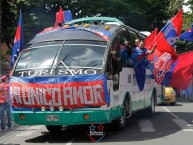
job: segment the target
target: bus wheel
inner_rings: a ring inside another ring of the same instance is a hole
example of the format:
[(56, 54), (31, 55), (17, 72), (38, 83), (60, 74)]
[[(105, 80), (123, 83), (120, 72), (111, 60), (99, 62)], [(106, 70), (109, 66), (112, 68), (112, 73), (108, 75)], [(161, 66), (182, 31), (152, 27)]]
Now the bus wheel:
[(127, 119), (126, 117), (127, 117), (125, 106), (124, 105), (122, 112), (122, 116), (119, 118), (113, 121), (112, 125), (115, 130), (121, 130), (125, 128)]
[(176, 102), (170, 102), (170, 104), (171, 106), (175, 106)]
[(146, 112), (145, 111), (146, 117), (152, 117), (154, 115), (155, 111), (155, 104), (154, 97), (151, 97), (151, 103), (150, 101), (151, 104), (152, 105), (145, 110)]
[(52, 125), (46, 125), (47, 130), (51, 133), (57, 133), (61, 131), (62, 127), (61, 125), (54, 126)]

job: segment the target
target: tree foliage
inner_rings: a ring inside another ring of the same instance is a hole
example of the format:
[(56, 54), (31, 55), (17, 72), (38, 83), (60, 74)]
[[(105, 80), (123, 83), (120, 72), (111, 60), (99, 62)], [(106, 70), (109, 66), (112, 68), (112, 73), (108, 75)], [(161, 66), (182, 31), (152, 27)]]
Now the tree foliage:
[[(152, 31), (156, 28), (161, 29), (170, 18), (174, 16), (179, 9), (182, 8), (183, 0), (166, 0), (162, 1), (154, 0), (117, 0), (99, 0), (95, 1), (91, 0), (38, 0), (2, 0), (0, 4), (4, 6), (1, 8), (1, 24), (0, 28), (2, 33), (1, 34), (1, 38), (2, 42), (6, 42), (8, 44), (13, 44), (13, 40), (15, 35), (15, 32), (19, 18), (19, 11), (21, 7), (22, 9), (24, 28), (24, 40), (26, 44), (39, 32), (46, 28), (54, 25), (56, 12), (58, 11), (60, 6), (62, 6), (63, 10), (71, 10), (74, 18), (78, 18), (90, 16), (104, 16), (115, 17), (121, 20), (126, 24), (138, 30)], [(185, 13), (184, 18), (183, 31), (190, 27), (193, 22), (192, 13)], [(193, 0), (189, 0), (186, 4), (190, 5), (190, 7), (193, 11)], [(184, 46), (185, 42), (184, 41), (180, 45)]]

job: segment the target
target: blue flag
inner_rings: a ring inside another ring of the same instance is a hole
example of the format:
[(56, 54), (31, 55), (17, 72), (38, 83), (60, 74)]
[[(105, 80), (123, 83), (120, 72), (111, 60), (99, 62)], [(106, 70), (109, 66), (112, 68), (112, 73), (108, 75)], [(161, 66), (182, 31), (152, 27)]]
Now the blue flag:
[(70, 10), (66, 10), (65, 12), (64, 10), (64, 23), (65, 23), (72, 20), (73, 18), (72, 19), (72, 14)]
[(135, 70), (136, 78), (139, 90), (140, 91), (142, 91), (144, 88), (146, 73), (146, 66), (147, 66), (149, 62), (146, 58), (146, 54), (147, 50), (148, 49), (138, 50), (135, 48), (131, 56), (131, 60), (132, 59)]
[(10, 63), (12, 67), (13, 67), (16, 60), (18, 56), (20, 51), (24, 48), (24, 40), (23, 35), (24, 37), (23, 32), (23, 26), (22, 13), (20, 9), (20, 18), (18, 24), (17, 31), (16, 29), (16, 34), (14, 40), (14, 44), (12, 50), (12, 54), (11, 61)]
[(193, 41), (193, 24), (191, 29), (190, 27), (187, 31), (186, 31), (180, 35), (180, 39), (187, 41)]

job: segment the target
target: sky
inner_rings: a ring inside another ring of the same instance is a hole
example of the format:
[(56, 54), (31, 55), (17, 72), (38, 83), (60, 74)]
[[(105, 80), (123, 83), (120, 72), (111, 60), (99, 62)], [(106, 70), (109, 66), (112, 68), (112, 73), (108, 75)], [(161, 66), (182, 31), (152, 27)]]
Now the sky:
[[(190, 11), (189, 6), (185, 6), (184, 4), (183, 8), (184, 12), (191, 12), (191, 9)], [(183, 1), (186, 3), (188, 0)]]

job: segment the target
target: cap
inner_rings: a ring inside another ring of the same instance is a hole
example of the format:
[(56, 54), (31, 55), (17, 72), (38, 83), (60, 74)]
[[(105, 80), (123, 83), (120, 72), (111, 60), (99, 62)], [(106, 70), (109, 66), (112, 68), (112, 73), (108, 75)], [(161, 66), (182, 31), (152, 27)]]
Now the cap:
[(1, 77), (2, 81), (5, 81), (9, 78), (7, 76), (3, 76)]

